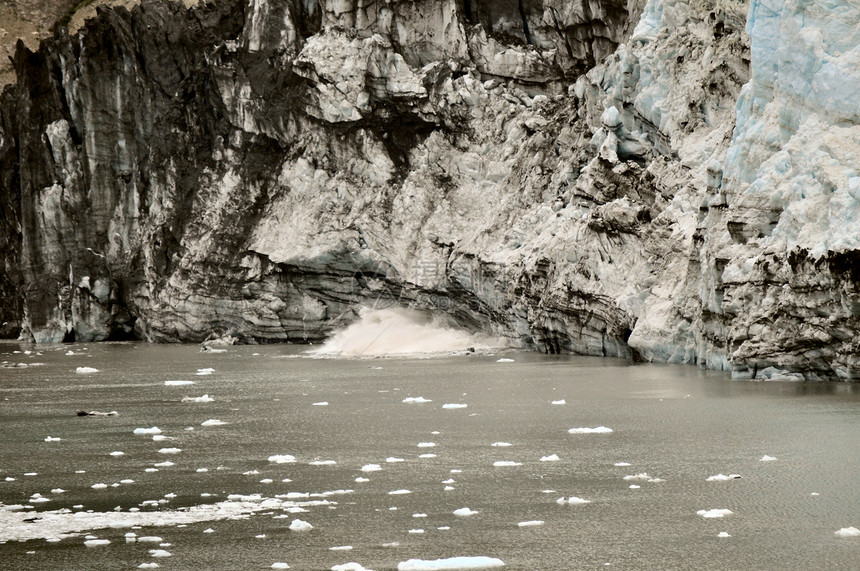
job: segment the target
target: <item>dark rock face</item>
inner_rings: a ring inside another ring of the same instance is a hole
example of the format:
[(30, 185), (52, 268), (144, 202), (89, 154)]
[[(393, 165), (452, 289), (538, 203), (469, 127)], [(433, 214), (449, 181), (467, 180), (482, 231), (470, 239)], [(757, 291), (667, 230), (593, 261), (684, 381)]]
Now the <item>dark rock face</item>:
[[(740, 88), (749, 78), (749, 43), (744, 31), (744, 1), (678, 5), (668, 16), (644, 11), (644, 1), (446, 0), (375, 1), (221, 0), (190, 8), (163, 0), (144, 0), (138, 7), (105, 10), (74, 35), (60, 33), (34, 53), (20, 46), (15, 58), (18, 83), (4, 92), (0, 108), (0, 234), (5, 272), (0, 277), (0, 333), (45, 341), (138, 338), (155, 341), (197, 341), (226, 334), (248, 342), (317, 341), (356, 318), (358, 307), (398, 304), (444, 313), (463, 326), (507, 336), (538, 350), (698, 363), (748, 374), (805, 367), (818, 379), (857, 375), (846, 332), (856, 331), (857, 282), (850, 251), (819, 260), (803, 254), (761, 265), (761, 281), (731, 280), (732, 247), (749, 247), (769, 225), (738, 211), (731, 188), (720, 180)], [(826, 339), (817, 334), (803, 293), (780, 306), (779, 326), (746, 323), (744, 305), (731, 301), (788, 283), (799, 292), (816, 292), (831, 310)]]

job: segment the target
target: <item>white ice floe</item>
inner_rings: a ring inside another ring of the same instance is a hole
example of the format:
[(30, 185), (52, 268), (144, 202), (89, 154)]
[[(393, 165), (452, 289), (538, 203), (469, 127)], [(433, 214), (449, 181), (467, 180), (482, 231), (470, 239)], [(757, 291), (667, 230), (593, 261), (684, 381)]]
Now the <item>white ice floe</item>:
[(312, 403), (312, 406), (328, 406), (329, 404), (329, 403), (325, 401), (320, 401), (322, 402), (318, 402)]
[(161, 543), (165, 540), (158, 536), (143, 536), (137, 538), (137, 541), (143, 543)]
[(733, 474), (725, 475), (721, 473), (706, 478), (706, 481), (724, 481), (736, 479), (740, 479), (742, 477), (737, 474)]
[(332, 551), (345, 551), (352, 550), (353, 546), (349, 545), (345, 545), (343, 546), (338, 546), (330, 547), (329, 550)]
[(614, 464), (614, 466), (619, 467), (628, 467), (632, 465), (631, 463), (625, 462), (618, 462)]
[(523, 464), (518, 462), (512, 461), (495, 461), (493, 464), (494, 467), (511, 467), (520, 466)]
[(365, 464), (361, 469), (362, 472), (372, 472), (379, 471), (383, 468), (378, 464)]
[(358, 483), (365, 483), (371, 481), (367, 478), (363, 477), (356, 477), (354, 481)]
[(197, 370), (196, 375), (200, 376), (204, 376), (213, 374), (216, 370), (213, 368), (202, 368)]
[(219, 426), (227, 424), (227, 423), (218, 419), (209, 419), (201, 423), (201, 426), (208, 427), (215, 426)]
[(458, 403), (448, 403), (442, 405), (443, 410), (444, 409), (456, 409), (467, 408), (468, 404)]
[(398, 463), (405, 462), (405, 459), (397, 457), (390, 457), (386, 458), (386, 463)]
[(426, 448), (435, 447), (437, 443), (431, 442), (421, 442), (417, 444), (417, 447), (422, 448)]
[(552, 401), (551, 400), (551, 404), (554, 405), (565, 405), (566, 403), (567, 402), (563, 399), (558, 400)]
[(529, 521), (525, 521), (517, 523), (518, 527), (531, 527), (544, 525), (545, 522), (541, 520), (533, 520)]
[(592, 428), (586, 427), (572, 428), (567, 431), (571, 434), (601, 434), (612, 433), (614, 430), (605, 426), (599, 426)]
[(407, 533), (414, 534), (424, 534), (426, 530), (422, 529), (411, 529), (407, 531), (409, 532)]
[(569, 498), (562, 497), (557, 500), (556, 499), (556, 503), (560, 505), (579, 505), (591, 503), (591, 501), (578, 497), (574, 496), (570, 496)]
[(540, 458), (540, 461), (543, 462), (559, 461), (560, 459), (558, 455), (556, 454), (552, 454), (550, 455), (544, 456)]
[(496, 361), (498, 363), (506, 363), (515, 362), (515, 360), (514, 359), (506, 358), (501, 358)]
[(55, 488), (51, 490), (51, 493), (57, 494), (61, 494), (67, 491), (61, 488)]
[(309, 523), (303, 520), (299, 519), (293, 519), (289, 527), (290, 530), (296, 532), (304, 532), (313, 529), (313, 526)]
[(144, 562), (146, 563), (142, 563), (137, 567), (140, 569), (154, 569), (159, 568), (159, 567), (158, 563), (152, 562)]
[(852, 526), (852, 527), (843, 528), (833, 533), (837, 536), (841, 538), (856, 537), (860, 537), (860, 529)]
[(335, 565), (331, 567), (331, 571), (373, 571), (366, 568), (358, 563), (354, 562), (350, 562), (348, 563)]
[(402, 403), (411, 404), (415, 404), (428, 403), (433, 401), (420, 396), (418, 397), (410, 397), (403, 399)]
[(276, 562), (271, 565), (272, 570), (273, 569), (288, 569), (290, 568), (288, 564), (283, 562)]
[(455, 488), (452, 486), (448, 485), (443, 488), (443, 491), (453, 491)]
[(104, 539), (92, 539), (84, 541), (84, 545), (89, 548), (93, 547), (102, 546), (110, 544), (110, 540)]
[(453, 511), (453, 515), (460, 517), (467, 517), (479, 513), (467, 507), (464, 507)]
[(647, 473), (638, 473), (640, 474), (629, 475), (622, 477), (626, 481), (643, 481), (651, 483), (661, 483), (665, 481), (664, 479), (652, 477)]
[(727, 515), (734, 514), (731, 510), (722, 508), (724, 509), (717, 509), (701, 510), (697, 511), (697, 515), (699, 515), (705, 518), (721, 518)]
[(426, 459), (435, 458), (438, 456), (435, 454), (430, 453), (426, 453), (418, 456), (418, 458), (422, 459)]
[(412, 494), (411, 490), (405, 489), (400, 489), (396, 490), (390, 491), (387, 493), (390, 495), (399, 495)]
[(337, 461), (331, 460), (317, 460), (313, 461), (307, 463), (310, 465), (315, 466), (320, 466), (335, 465)]
[(79, 374), (90, 374), (99, 372), (99, 370), (91, 367), (77, 367), (76, 369), (76, 373)]
[(631, 484), (629, 487), (629, 489), (639, 489), (642, 487), (640, 486), (635, 484)]
[(269, 484), (273, 483), (273, 479), (267, 478), (265, 478), (260, 480), (260, 483), (265, 484)]
[(427, 516), (427, 514), (423, 513), (416, 513), (412, 514), (413, 519), (414, 518), (426, 518)]
[(490, 445), (493, 447), (508, 447), (512, 446), (512, 444), (508, 442), (495, 442)]
[(215, 399), (211, 397), (207, 394), (205, 394), (199, 397), (190, 397), (186, 396), (181, 399), (181, 402), (185, 402), (204, 403), (214, 402)]
[(724, 531), (719, 533), (718, 534), (718, 538), (730, 538), (731, 536), (731, 535)]
[(268, 462), (279, 464), (288, 463), (292, 463), (296, 461), (295, 457), (291, 455), (273, 455), (268, 458)]
[(148, 552), (149, 556), (162, 558), (167, 557), (171, 557), (172, 555), (171, 553), (165, 550), (161, 549), (153, 549)]
[(175, 465), (175, 463), (170, 461), (164, 461), (158, 463), (152, 464), (156, 467), (170, 467)]
[(168, 380), (164, 382), (164, 386), (182, 386), (191, 385), (196, 382), (189, 380)]
[(486, 569), (504, 567), (504, 562), (500, 559), (482, 556), (460, 556), (450, 558), (431, 560), (412, 559), (398, 563), (397, 571), (434, 571), (457, 570), (457, 571)]
[(170, 447), (166, 447), (168, 448), (162, 448), (158, 450), (159, 453), (164, 454), (176, 454), (181, 452), (181, 448)]
[(116, 457), (125, 455), (125, 453), (121, 451), (113, 451), (108, 455)]
[(765, 455), (760, 458), (761, 463), (762, 462), (766, 462), (773, 461), (777, 460), (777, 458), (767, 455)]
[(61, 441), (61, 438), (59, 437), (54, 437), (48, 436), (43, 440), (46, 442), (57, 442)]
[(91, 488), (94, 489), (105, 489), (108, 487), (107, 484), (101, 483), (98, 483), (91, 485)]
[(163, 432), (157, 427), (154, 426), (150, 428), (138, 428), (134, 429), (133, 434), (140, 435), (155, 435), (160, 434)]

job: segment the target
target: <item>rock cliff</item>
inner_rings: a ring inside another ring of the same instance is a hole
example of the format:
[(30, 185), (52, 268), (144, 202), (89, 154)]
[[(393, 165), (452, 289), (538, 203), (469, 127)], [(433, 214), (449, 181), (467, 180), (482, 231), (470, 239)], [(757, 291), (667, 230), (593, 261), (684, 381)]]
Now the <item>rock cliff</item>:
[(858, 379), (860, 236), (858, 228), (860, 113), (853, 90), (860, 81), (860, 9), (836, 2), (629, 0), (219, 0), (192, 7), (163, 0), (145, 0), (137, 6), (104, 9), (73, 34), (60, 30), (34, 53), (20, 44), (15, 57), (17, 85), (6, 89), (0, 103), (0, 201), (4, 263), (0, 322), (39, 342), (136, 338), (158, 341), (197, 341), (226, 334), (249, 342), (318, 341), (354, 319), (360, 306), (406, 305), (445, 314), (462, 326), (503, 335), (539, 351), (639, 357), (653, 361), (695, 363), (755, 378)]

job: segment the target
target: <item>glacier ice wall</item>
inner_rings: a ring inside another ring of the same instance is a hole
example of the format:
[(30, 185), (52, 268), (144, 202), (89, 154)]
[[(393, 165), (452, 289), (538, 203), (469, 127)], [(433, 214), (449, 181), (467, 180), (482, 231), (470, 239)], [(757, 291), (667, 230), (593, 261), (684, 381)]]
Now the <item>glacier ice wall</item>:
[(137, 337), (155, 341), (198, 341), (223, 334), (250, 341), (317, 341), (356, 319), (360, 307), (404, 306), (444, 313), (464, 327), (510, 338), (538, 351), (638, 357), (659, 362), (696, 363), (754, 378), (857, 378), (858, 291), (858, 103), (858, 7), (835, 1), (530, 0), (220, 0), (191, 9), (163, 0), (145, 0), (133, 9), (104, 10), (74, 35), (59, 34), (34, 53), (20, 47), (16, 56), (17, 86), (6, 90), (0, 104), (0, 186), (5, 267), (1, 321), (38, 341)]

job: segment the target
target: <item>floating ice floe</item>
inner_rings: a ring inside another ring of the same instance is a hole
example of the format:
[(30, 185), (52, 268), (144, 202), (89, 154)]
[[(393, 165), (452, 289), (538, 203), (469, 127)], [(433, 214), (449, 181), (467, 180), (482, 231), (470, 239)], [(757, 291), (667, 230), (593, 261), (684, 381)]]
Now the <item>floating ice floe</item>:
[(272, 570), (273, 569), (288, 569), (290, 568), (288, 564), (283, 562), (276, 562), (271, 565)]
[(612, 433), (614, 430), (605, 426), (599, 426), (592, 428), (586, 427), (572, 428), (567, 431), (571, 434), (601, 434)]
[(631, 463), (625, 462), (618, 462), (614, 464), (614, 466), (619, 467), (628, 467), (632, 465)]
[(279, 464), (288, 463), (292, 463), (296, 461), (295, 457), (291, 455), (273, 455), (268, 458), (268, 462)]
[(354, 562), (350, 562), (343, 564), (335, 565), (331, 567), (331, 571), (373, 571), (368, 569), (367, 569), (358, 563)]
[(428, 453), (424, 454), (422, 454), (418, 456), (418, 458), (423, 459), (437, 458), (436, 457), (438, 456), (436, 454)]
[(151, 557), (157, 557), (162, 558), (167, 557), (171, 557), (172, 555), (171, 553), (165, 550), (161, 549), (153, 549), (148, 552)]
[(386, 463), (398, 463), (405, 462), (405, 459), (397, 457), (390, 457), (386, 458)]
[(162, 448), (158, 450), (158, 453), (165, 454), (177, 454), (181, 452), (181, 448), (172, 447), (168, 447), (166, 448)]
[(504, 567), (504, 562), (500, 559), (482, 556), (460, 556), (450, 558), (431, 560), (412, 559), (398, 563), (397, 571), (434, 571), (457, 570), (457, 571), (486, 569)]
[(189, 380), (168, 380), (164, 382), (164, 386), (185, 386), (194, 384), (196, 382)]
[(76, 373), (79, 374), (90, 374), (99, 372), (99, 370), (91, 367), (77, 367), (76, 369)]
[(706, 478), (706, 481), (724, 481), (736, 479), (741, 479), (741, 476), (738, 474), (733, 474), (725, 475), (721, 473)]
[(402, 403), (411, 404), (419, 404), (432, 402), (432, 400), (420, 396), (418, 397), (410, 397), (403, 399)]
[(444, 409), (456, 409), (467, 408), (468, 405), (463, 403), (448, 403), (442, 405), (443, 410)]
[(152, 440), (156, 442), (164, 441), (169, 440), (173, 440), (174, 438), (159, 434), (155, 434), (152, 436)]
[(61, 438), (59, 437), (54, 437), (48, 436), (43, 440), (46, 442), (57, 442), (61, 441)]
[(493, 447), (508, 447), (512, 446), (512, 444), (508, 442), (495, 442), (490, 445)]
[(67, 491), (61, 488), (55, 488), (51, 490), (51, 493), (56, 494), (61, 494)]
[(534, 520), (530, 521), (525, 521), (517, 523), (518, 527), (532, 527), (544, 525), (545, 522), (541, 520)]
[(360, 483), (365, 483), (371, 481), (367, 478), (363, 477), (356, 477), (354, 480), (355, 482)]
[(629, 475), (622, 477), (626, 481), (643, 481), (651, 483), (661, 483), (665, 481), (664, 479), (652, 477), (647, 473), (638, 473), (640, 474)]
[(290, 530), (296, 532), (301, 532), (310, 531), (314, 527), (309, 523), (300, 519), (293, 519), (289, 527)]
[(125, 455), (125, 453), (121, 451), (113, 451), (108, 455), (116, 457)]
[(592, 501), (581, 498), (574, 496), (568, 498), (562, 497), (557, 500), (556, 499), (556, 503), (560, 505), (579, 505), (591, 503)]
[(101, 483), (98, 483), (91, 485), (91, 488), (94, 489), (105, 489), (108, 487), (107, 484)]
[(514, 359), (506, 358), (501, 358), (496, 360), (497, 363), (506, 363), (515, 362), (515, 360)]
[(512, 461), (495, 461), (493, 464), (494, 467), (511, 467), (520, 466), (523, 464), (518, 462)]
[(273, 479), (267, 478), (265, 478), (260, 480), (260, 483), (265, 484), (269, 484), (273, 483)]
[(329, 403), (325, 401), (320, 401), (322, 402), (318, 402), (312, 403), (312, 406), (328, 406), (329, 404)]
[(853, 527), (842, 528), (834, 533), (837, 537), (843, 538), (854, 537), (860, 537), (860, 529)]
[(331, 460), (317, 460), (313, 461), (307, 463), (310, 465), (315, 466), (320, 466), (335, 465), (337, 461)]
[(421, 442), (417, 444), (417, 447), (422, 448), (426, 448), (435, 447), (437, 443), (431, 442)]
[(543, 462), (559, 461), (560, 459), (558, 455), (556, 454), (552, 454), (550, 455), (544, 456), (540, 458), (540, 461)]
[(718, 538), (729, 538), (732, 536), (726, 532), (723, 531), (723, 532), (718, 533)]
[(414, 534), (424, 534), (426, 530), (422, 529), (411, 529), (407, 531), (409, 532), (407, 533)]
[(216, 370), (213, 368), (202, 368), (197, 370), (196, 375), (200, 376), (204, 376), (213, 374)]
[(704, 518), (721, 518), (734, 513), (728, 509), (710, 509), (708, 510), (700, 510), (696, 512), (696, 513)]
[(565, 405), (566, 403), (567, 402), (563, 399), (558, 400), (552, 401), (551, 400), (551, 404), (554, 405)]
[(345, 545), (343, 546), (338, 546), (330, 547), (329, 550), (332, 551), (345, 551), (352, 550), (353, 546), (349, 545)]
[(399, 495), (412, 494), (411, 490), (405, 489), (400, 489), (396, 490), (390, 491), (387, 493), (390, 495)]
[(776, 461), (778, 459), (777, 458), (767, 455), (765, 455), (760, 458), (761, 463), (762, 462)]
[(91, 539), (84, 541), (84, 545), (89, 548), (106, 545), (110, 544), (110, 540), (104, 539)]
[(155, 463), (154, 466), (157, 467), (170, 467), (175, 465), (175, 463), (170, 461), (162, 461), (164, 462)]
[(140, 435), (151, 435), (160, 434), (163, 432), (157, 427), (154, 426), (150, 428), (137, 428), (133, 430), (133, 434)]
[(139, 543), (162, 543), (163, 539), (158, 536), (144, 536), (136, 538)]
[(479, 513), (476, 511), (472, 510), (468, 507), (464, 507), (453, 511), (453, 515), (460, 517), (467, 517)]
[(208, 427), (215, 426), (219, 426), (227, 424), (226, 422), (216, 419), (209, 419), (200, 424), (202, 425), (200, 426)]
[(361, 469), (362, 472), (372, 472), (379, 471), (383, 468), (378, 464), (365, 464)]
[(152, 569), (159, 568), (159, 567), (158, 563), (152, 562), (145, 562), (138, 565), (139, 570), (140, 569)]
[(181, 399), (181, 402), (185, 402), (204, 403), (214, 402), (214, 398), (210, 397), (207, 393), (199, 397), (190, 397), (186, 396)]

